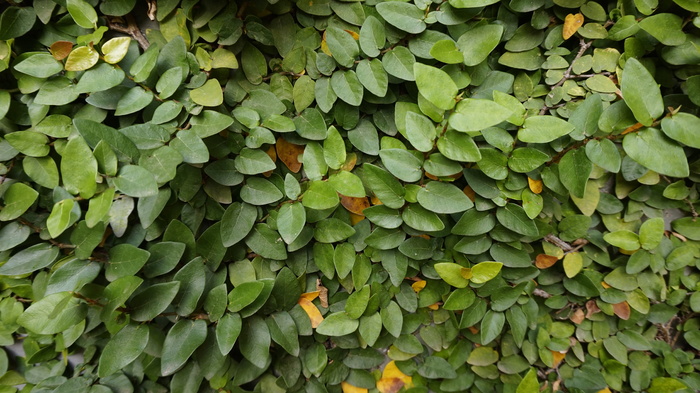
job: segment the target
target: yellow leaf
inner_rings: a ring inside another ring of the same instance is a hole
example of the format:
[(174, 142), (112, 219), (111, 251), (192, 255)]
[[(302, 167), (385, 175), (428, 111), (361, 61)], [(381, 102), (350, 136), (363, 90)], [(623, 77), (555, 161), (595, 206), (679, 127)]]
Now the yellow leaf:
[(309, 300), (303, 297), (298, 300), (298, 304), (302, 307), (302, 309), (306, 312), (310, 319), (312, 328), (317, 328), (324, 319), (317, 307)]
[(343, 381), (341, 384), (342, 392), (345, 393), (367, 393), (368, 389), (364, 388), (360, 388), (352, 385), (347, 382)]
[(391, 360), (385, 367), (382, 373), (382, 378), (377, 383), (377, 389), (382, 393), (395, 393), (404, 387), (412, 387), (412, 377), (405, 374), (396, 366), (395, 361)]
[(612, 393), (610, 389), (608, 388), (610, 387), (606, 387), (606, 388), (600, 390), (596, 393)]
[(344, 31), (350, 34), (356, 41), (359, 40), (360, 37), (359, 34), (353, 31), (345, 29)]
[(66, 71), (83, 71), (91, 68), (99, 61), (99, 54), (92, 46), (82, 46), (73, 50), (68, 56), (66, 60), (65, 67)]
[(425, 280), (421, 280), (414, 282), (411, 286), (414, 291), (414, 292), (418, 293), (423, 289), (424, 289), (427, 283)]
[(321, 51), (327, 55), (332, 57), (332, 54), (329, 48), (325, 38), (325, 31), (323, 37), (321, 44)]
[(463, 278), (468, 280), (472, 278), (472, 270), (469, 268), (461, 268), (460, 273)]
[(565, 40), (569, 38), (574, 35), (579, 28), (583, 25), (584, 19), (583, 15), (580, 13), (575, 14), (568, 14), (565, 18), (564, 24), (562, 32), (562, 35)]
[(320, 293), (320, 291), (311, 291), (313, 292), (302, 293), (300, 297), (300, 299), (303, 298), (308, 299), (306, 300), (312, 301), (318, 297)]
[(552, 351), (553, 361), (553, 368), (555, 368), (559, 366), (559, 365), (564, 359), (566, 355), (566, 352)]
[(439, 309), (439, 303), (435, 303), (430, 305), (427, 307), (431, 310), (435, 311)]
[(542, 180), (538, 180), (532, 179), (528, 177), (528, 181), (529, 187), (532, 192), (536, 194), (540, 194), (542, 192), (543, 188), (543, 184)]
[(124, 58), (128, 51), (131, 40), (131, 37), (116, 37), (109, 40), (102, 45), (102, 53), (103, 53), (105, 62), (112, 64), (116, 64)]
[(361, 221), (365, 218), (363, 215), (359, 215), (354, 213), (350, 213), (349, 212), (350, 216), (351, 225), (355, 225)]

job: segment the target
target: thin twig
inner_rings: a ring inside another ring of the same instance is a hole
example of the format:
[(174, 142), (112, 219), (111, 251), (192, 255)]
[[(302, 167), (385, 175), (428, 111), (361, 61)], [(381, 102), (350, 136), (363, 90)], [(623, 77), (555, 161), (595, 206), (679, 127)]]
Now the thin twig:
[[(548, 97), (553, 97), (553, 91), (554, 89), (563, 85), (565, 81), (572, 78), (571, 74), (575, 63), (579, 58), (581, 58), (586, 51), (591, 46), (593, 41), (587, 42), (582, 37), (579, 43), (580, 47), (578, 53), (572, 61), (562, 77), (556, 84), (551, 87)], [(544, 115), (548, 109), (545, 107), (540, 111), (540, 115)]]

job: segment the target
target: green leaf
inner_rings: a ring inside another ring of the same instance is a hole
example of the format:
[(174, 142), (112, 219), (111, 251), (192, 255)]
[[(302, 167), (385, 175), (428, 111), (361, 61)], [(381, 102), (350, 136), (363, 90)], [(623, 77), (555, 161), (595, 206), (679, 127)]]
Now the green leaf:
[(74, 21), (81, 27), (88, 29), (95, 28), (98, 17), (96, 12), (92, 6), (87, 2), (83, 0), (67, 0), (66, 5), (69, 12)]
[(144, 89), (140, 86), (136, 86), (127, 91), (119, 100), (115, 111), (115, 115), (120, 116), (135, 113), (145, 108), (152, 102), (154, 97), (152, 92)]
[(232, 312), (237, 312), (254, 302), (263, 291), (265, 284), (260, 281), (251, 281), (242, 283), (237, 286), (229, 293), (228, 298), (229, 302), (228, 306), (228, 310)]
[(670, 138), (682, 143), (693, 148), (700, 149), (700, 142), (695, 134), (700, 126), (700, 118), (691, 114), (681, 112), (672, 116), (663, 118), (661, 122), (662, 131)]
[(642, 19), (638, 25), (641, 29), (645, 31), (662, 43), (662, 44), (670, 46), (677, 46), (683, 44), (686, 40), (686, 36), (682, 29), (682, 25), (683, 21), (681, 17), (677, 15), (669, 13), (660, 13)]
[(232, 349), (242, 329), (242, 320), (239, 314), (235, 313), (226, 313), (218, 322), (216, 326), (216, 336), (219, 349), (222, 355), (228, 355)]
[(604, 236), (604, 240), (608, 243), (616, 247), (631, 251), (639, 249), (641, 245), (640, 246), (639, 236), (635, 233), (628, 230), (619, 230), (612, 232), (608, 233)]
[(432, 150), (434, 141), (436, 137), (435, 126), (433, 122), (428, 117), (412, 112), (406, 112), (406, 135), (408, 140), (418, 151), (425, 152)]
[(425, 185), (425, 187), (420, 189), (417, 194), (417, 200), (420, 205), (429, 210), (441, 214), (452, 214), (461, 212), (471, 208), (474, 203), (468, 198), (464, 192), (452, 184), (432, 181)]
[(481, 284), (486, 282), (496, 277), (501, 270), (503, 263), (499, 262), (481, 262), (471, 267), (471, 276), (470, 280), (477, 284)]
[(574, 130), (574, 125), (563, 120), (552, 116), (531, 116), (526, 119), (518, 133), (518, 139), (523, 142), (530, 143), (547, 143), (570, 133)]
[(379, 154), (384, 165), (396, 178), (406, 182), (417, 182), (423, 175), (422, 164), (422, 160), (408, 150), (402, 149), (381, 149)]
[(144, 197), (153, 196), (158, 193), (158, 188), (156, 180), (152, 173), (140, 166), (132, 165), (127, 165), (122, 167), (118, 175), (114, 180), (115, 187), (124, 194), (134, 197)]
[(448, 130), (438, 139), (437, 144), (438, 150), (446, 157), (452, 160), (463, 162), (476, 162), (481, 160), (482, 155), (473, 139), (468, 135), (462, 132), (458, 132), (453, 130)]
[(342, 336), (355, 332), (359, 326), (359, 321), (350, 317), (346, 312), (337, 312), (326, 316), (316, 329), (316, 333), (328, 336)]
[(489, 343), (499, 336), (504, 327), (506, 318), (504, 312), (497, 312), (491, 310), (487, 311), (482, 320), (480, 326), (480, 331), (481, 341), (484, 345)]
[(269, 226), (265, 224), (256, 224), (251, 233), (246, 237), (245, 241), (246, 245), (252, 249), (252, 251), (265, 258), (280, 260), (285, 260), (287, 256), (286, 248), (284, 243), (277, 232), (269, 228)]
[(382, 58), (382, 65), (388, 74), (397, 78), (408, 81), (413, 81), (415, 80), (413, 67), (415, 63), (415, 56), (405, 47), (399, 46), (384, 54)]
[(339, 202), (338, 194), (330, 183), (322, 181), (312, 181), (304, 194), (303, 193), (302, 200), (303, 206), (311, 209), (322, 210), (333, 208), (337, 206)]
[[(419, 92), (430, 102), (438, 108), (445, 110), (452, 109), (455, 105), (455, 98), (458, 92), (458, 89), (455, 83), (447, 73), (440, 69), (420, 63), (414, 63), (413, 68), (413, 72)], [(413, 6), (406, 3), (397, 3), (391, 2), (379, 4), (403, 4)]]
[(387, 171), (379, 167), (365, 163), (363, 166), (364, 179), (367, 183), (370, 190), (374, 192), (381, 202), (388, 207), (397, 209), (402, 207), (405, 202), (404, 198), (405, 190), (399, 181)]
[(278, 201), (283, 198), (283, 194), (281, 190), (271, 182), (263, 178), (257, 177), (249, 177), (240, 191), (240, 196), (243, 201), (257, 206), (270, 204)]
[(503, 207), (497, 209), (496, 216), (499, 222), (505, 227), (519, 234), (530, 237), (535, 237), (539, 235), (539, 230), (533, 221), (529, 219), (529, 218), (523, 209), (519, 206), (512, 203), (508, 203)]
[(345, 171), (341, 171), (329, 177), (328, 181), (338, 193), (342, 195), (359, 198), (365, 197), (366, 193), (362, 182), (360, 178), (352, 172)]
[(131, 310), (130, 315), (131, 319), (135, 321), (148, 321), (155, 318), (169, 306), (179, 291), (180, 281), (171, 281), (152, 285), (136, 295), (130, 302), (130, 306)]
[(109, 340), (102, 353), (99, 360), (98, 375), (103, 378), (113, 374), (125, 367), (136, 359), (144, 350), (148, 343), (150, 330), (148, 325), (139, 325), (127, 324)]
[(449, 362), (441, 357), (433, 356), (426, 357), (424, 362), (418, 369), (418, 374), (426, 378), (433, 379), (443, 378), (448, 379), (452, 379), (457, 377), (457, 373)]
[(209, 107), (220, 106), (223, 102), (223, 91), (219, 82), (217, 79), (210, 79), (203, 85), (190, 91), (190, 97), (196, 104)]
[(65, 231), (71, 223), (71, 212), (75, 204), (74, 199), (65, 199), (55, 203), (47, 220), (47, 229), (51, 237), (55, 238)]
[(469, 283), (468, 275), (468, 269), (458, 264), (450, 262), (439, 262), (434, 265), (434, 269), (443, 280), (450, 285), (459, 288), (465, 288)]
[(37, 53), (28, 57), (15, 65), (14, 69), (19, 72), (39, 78), (47, 78), (59, 72), (63, 71), (63, 64), (55, 59), (49, 53)]
[(534, 368), (530, 368), (523, 379), (520, 382), (516, 390), (516, 393), (528, 393), (540, 391), (540, 387), (537, 378), (537, 373)]
[(622, 160), (617, 146), (610, 139), (604, 139), (600, 140), (592, 140), (586, 144), (585, 151), (587, 156), (591, 162), (610, 172), (616, 173), (620, 171)]
[(380, 60), (376, 59), (369, 60), (363, 59), (357, 64), (356, 71), (357, 76), (361, 84), (371, 93), (379, 97), (383, 97), (386, 95), (388, 88), (388, 76)]
[(507, 108), (492, 101), (472, 98), (466, 98), (458, 103), (455, 111), (449, 118), (450, 126), (457, 130), (462, 132), (479, 131), (503, 122), (511, 116), (513, 112)]
[(58, 248), (54, 247), (47, 243), (39, 243), (22, 250), (11, 256), (0, 268), (0, 275), (11, 276), (22, 275), (33, 272), (37, 270), (42, 269), (52, 264), (58, 256), (59, 252)]
[(651, 384), (648, 389), (648, 393), (673, 393), (678, 391), (687, 389), (688, 387), (686, 384), (679, 380), (674, 378), (662, 377), (655, 377), (651, 382)]
[(300, 350), (298, 332), (295, 322), (288, 312), (282, 311), (270, 315), (265, 321), (268, 327), (270, 335), (273, 341), (278, 344), (288, 353), (293, 356), (299, 356)]
[(283, 204), (279, 211), (278, 220), (278, 230), (286, 244), (290, 244), (299, 236), (306, 223), (306, 212), (302, 204), (298, 203)]
[(368, 15), (361, 27), (359, 43), (362, 50), (367, 56), (374, 57), (378, 57), (380, 53), (380, 49), (382, 49), (385, 43), (385, 31), (384, 26), (374, 15)]
[(119, 68), (110, 65), (106, 63), (101, 63), (96, 66), (86, 71), (80, 78), (75, 88), (77, 93), (93, 93), (107, 90), (119, 85), (124, 81), (125, 77), (124, 71)]
[(109, 263), (106, 267), (105, 276), (109, 281), (113, 281), (119, 278), (135, 274), (143, 267), (149, 258), (150, 254), (148, 251), (138, 248), (130, 244), (126, 243), (113, 246), (109, 251)]
[(321, 243), (335, 243), (346, 239), (355, 234), (355, 230), (348, 224), (336, 218), (331, 218), (318, 222), (314, 231), (314, 238)]
[(39, 193), (30, 187), (22, 183), (17, 182), (10, 185), (3, 194), (4, 204), (3, 208), (0, 211), (0, 221), (8, 221), (13, 220), (19, 217), (29, 209), (34, 203), (38, 197)]
[(490, 24), (486, 25), (482, 25), (467, 31), (458, 38), (457, 46), (463, 55), (463, 63), (468, 66), (474, 66), (483, 62), (496, 47), (500, 43), (504, 30), (503, 26), (496, 24)]
[(36, 20), (36, 15), (34, 7), (24, 7), (8, 6), (0, 17), (0, 40), (8, 40), (13, 38), (22, 36), (31, 30)]
[(259, 149), (255, 149), (243, 148), (235, 159), (234, 161), (236, 170), (245, 175), (251, 175), (263, 173), (275, 169), (276, 165), (268, 155), (263, 151)]
[(658, 130), (654, 128), (648, 128), (636, 133), (631, 133), (625, 136), (623, 140), (623, 147), (626, 153), (635, 161), (643, 166), (660, 174), (675, 177), (687, 177), (689, 173), (688, 161), (682, 148), (670, 140)]
[(101, 142), (105, 142), (117, 155), (119, 161), (137, 161), (140, 155), (139, 151), (135, 144), (125, 135), (111, 127), (92, 120), (78, 118), (73, 120), (75, 127), (90, 147), (96, 147)]
[(444, 229), (445, 225), (438, 215), (424, 208), (418, 204), (411, 204), (402, 211), (402, 220), (410, 227), (419, 231), (432, 232), (440, 231)]
[(360, 53), (357, 41), (353, 37), (351, 34), (344, 30), (336, 27), (328, 27), (325, 32), (325, 39), (329, 49), (333, 57), (341, 66), (349, 68), (353, 66), (355, 59)]
[(588, 158), (584, 149), (573, 149), (566, 153), (561, 159), (559, 165), (559, 174), (561, 183), (570, 191), (573, 196), (580, 198), (584, 198), (586, 193), (586, 188), (588, 180), (593, 168), (591, 161)]
[(663, 100), (658, 86), (654, 78), (644, 66), (635, 58), (629, 58), (626, 63), (622, 75), (620, 86), (625, 102), (633, 113), (635, 118), (642, 124), (650, 127), (654, 120), (658, 118), (663, 114), (664, 108)]
[(665, 227), (663, 218), (658, 217), (649, 219), (642, 224), (639, 230), (639, 240), (642, 248), (646, 250), (652, 250), (661, 244), (664, 235)]
[(185, 364), (199, 346), (204, 343), (207, 335), (207, 331), (206, 322), (202, 320), (188, 320), (184, 319), (176, 322), (168, 332), (163, 343), (163, 351), (161, 359), (161, 374), (164, 376), (172, 375)]
[(370, 298), (371, 290), (369, 286), (365, 285), (360, 289), (354, 292), (349, 296), (344, 309), (350, 318), (355, 319), (360, 318), (367, 308), (368, 304)]
[(399, 29), (411, 34), (418, 34), (422, 32), (426, 29), (426, 23), (423, 21), (424, 17), (423, 12), (413, 4), (400, 2), (384, 2), (376, 5), (377, 12), (390, 24)]
[(464, 56), (457, 47), (456, 43), (451, 39), (447, 39), (443, 40), (436, 41), (433, 45), (430, 50), (430, 55), (439, 61), (448, 64), (458, 64), (464, 62)]
[(345, 162), (346, 156), (345, 144), (343, 138), (335, 127), (331, 125), (328, 129), (326, 138), (323, 144), (323, 150), (324, 159), (329, 168), (338, 170)]
[(450, 5), (456, 8), (471, 8), (482, 7), (493, 4), (498, 2), (498, 0), (449, 0)]
[(84, 321), (87, 311), (85, 304), (75, 297), (69, 292), (59, 292), (45, 297), (34, 303), (21, 314), (17, 320), (17, 324), (34, 333), (46, 335), (59, 333)]
[(331, 75), (330, 84), (335, 94), (343, 101), (353, 106), (359, 106), (362, 102), (364, 92), (364, 88), (354, 70), (337, 70)]

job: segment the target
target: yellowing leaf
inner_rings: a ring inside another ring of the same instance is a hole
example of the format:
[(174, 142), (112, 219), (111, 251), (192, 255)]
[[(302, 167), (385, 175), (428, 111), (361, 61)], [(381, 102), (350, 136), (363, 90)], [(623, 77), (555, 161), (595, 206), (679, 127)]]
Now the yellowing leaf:
[(414, 282), (411, 286), (414, 291), (414, 292), (418, 293), (423, 289), (424, 289), (427, 283), (425, 280), (421, 280)]
[(131, 40), (131, 37), (116, 37), (109, 40), (102, 45), (102, 53), (103, 53), (105, 62), (112, 64), (118, 63), (120, 61), (124, 58), (128, 51)]
[(405, 374), (396, 366), (395, 361), (391, 360), (385, 367), (382, 373), (382, 378), (377, 383), (377, 389), (382, 393), (396, 393), (404, 387), (413, 387), (412, 379), (413, 378)]
[(303, 297), (298, 300), (298, 303), (310, 318), (312, 328), (317, 328), (324, 319), (317, 307), (309, 300)]
[(350, 213), (350, 217), (351, 225), (353, 226), (357, 224), (365, 218), (364, 216), (353, 213)]
[(596, 393), (612, 393), (609, 387), (606, 387), (606, 388), (600, 390)]
[(582, 26), (584, 21), (584, 16), (580, 13), (575, 14), (568, 14), (565, 18), (564, 24), (562, 32), (562, 35), (565, 40), (569, 38)]
[(460, 273), (463, 278), (468, 280), (472, 278), (472, 269), (470, 268), (462, 268), (460, 271)]
[(435, 303), (430, 305), (429, 304), (428, 309), (435, 311), (439, 309), (439, 303)]
[(464, 194), (467, 195), (472, 202), (476, 201), (475, 200), (476, 193), (475, 192), (470, 186), (465, 186), (463, 190)]
[(294, 173), (298, 173), (302, 166), (302, 162), (299, 162), (298, 157), (304, 153), (304, 146), (295, 144), (288, 142), (283, 138), (279, 137), (276, 144), (276, 149), (277, 155), (283, 163), (287, 166), (290, 171)]
[(341, 384), (342, 392), (345, 393), (367, 393), (369, 389), (357, 387), (352, 385), (347, 382), (343, 381)]
[(536, 194), (540, 194), (542, 192), (543, 188), (543, 184), (542, 180), (538, 180), (532, 179), (528, 177), (528, 184), (531, 191)]
[(66, 60), (65, 67), (66, 71), (83, 71), (91, 68), (99, 61), (99, 54), (92, 46), (81, 46), (72, 51), (68, 56)]
[(327, 55), (332, 57), (332, 54), (329, 48), (325, 38), (325, 31), (323, 37), (321, 44), (321, 49), (323, 53)]

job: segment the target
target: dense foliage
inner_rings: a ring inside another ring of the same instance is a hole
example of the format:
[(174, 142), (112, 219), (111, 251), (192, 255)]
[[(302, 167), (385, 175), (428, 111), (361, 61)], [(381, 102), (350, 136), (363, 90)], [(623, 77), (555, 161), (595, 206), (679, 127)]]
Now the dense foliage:
[[(696, 0), (411, 0), (265, 0), (229, 2), (214, 0), (15, 0), (3, 5), (0, 30), (0, 344), (16, 349), (0, 351), (0, 392), (330, 392), (608, 392), (612, 391), (689, 392), (700, 390), (700, 223), (696, 221), (700, 167), (700, 3)], [(66, 361), (78, 353), (79, 365)]]

